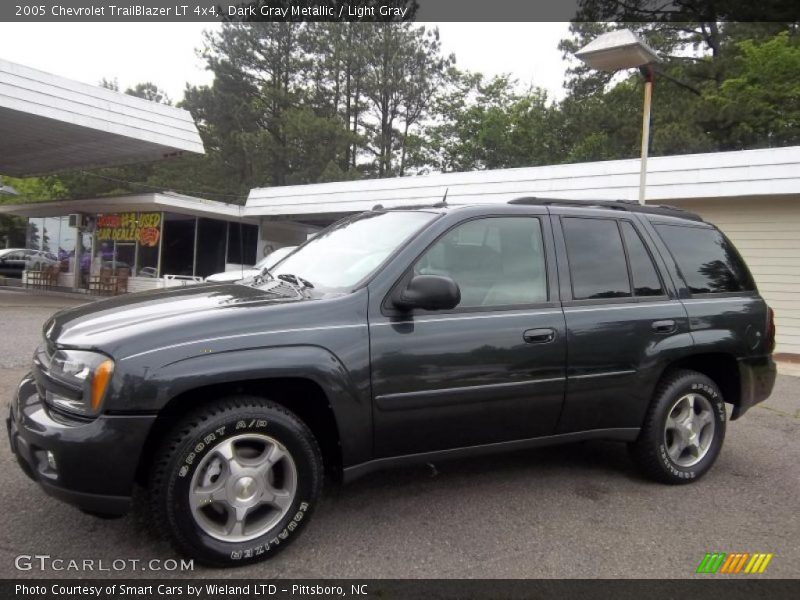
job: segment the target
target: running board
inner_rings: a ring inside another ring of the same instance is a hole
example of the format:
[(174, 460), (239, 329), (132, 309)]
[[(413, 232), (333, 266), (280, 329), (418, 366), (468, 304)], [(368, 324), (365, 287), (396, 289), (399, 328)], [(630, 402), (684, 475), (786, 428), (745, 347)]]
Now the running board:
[(637, 438), (640, 428), (609, 428), (561, 434), (504, 442), (442, 450), (376, 459), (342, 469), (345, 484), (351, 482), (369, 473), (390, 468), (491, 454), (588, 440), (599, 439), (630, 442)]

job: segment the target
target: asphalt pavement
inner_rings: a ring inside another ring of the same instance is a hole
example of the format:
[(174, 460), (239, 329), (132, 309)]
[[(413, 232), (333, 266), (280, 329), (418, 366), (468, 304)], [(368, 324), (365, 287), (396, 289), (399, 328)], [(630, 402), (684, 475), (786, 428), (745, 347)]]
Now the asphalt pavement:
[[(670, 487), (639, 478), (622, 443), (592, 442), (375, 473), (346, 487), (328, 489), (303, 537), (274, 559), (254, 566), (222, 571), (195, 566), (193, 572), (141, 572), (140, 567), (108, 572), (16, 570), (15, 563), (19, 555), (48, 555), (53, 559), (102, 561), (107, 567), (116, 559), (161, 560), (178, 558), (162, 535), (150, 526), (151, 518), (141, 501), (126, 518), (106, 521), (90, 517), (45, 495), (17, 466), (6, 442), (0, 443), (0, 503), (4, 512), (0, 527), (0, 577), (133, 577), (156, 576), (304, 578), (690, 578), (706, 552), (762, 552), (775, 554), (763, 577), (800, 577), (800, 466), (800, 378), (779, 376), (773, 396), (736, 422), (730, 422), (723, 450), (713, 470), (697, 484)], [(85, 301), (79, 298), (44, 296), (0, 289), (0, 397), (9, 399), (41, 338), (41, 325), (53, 312)]]

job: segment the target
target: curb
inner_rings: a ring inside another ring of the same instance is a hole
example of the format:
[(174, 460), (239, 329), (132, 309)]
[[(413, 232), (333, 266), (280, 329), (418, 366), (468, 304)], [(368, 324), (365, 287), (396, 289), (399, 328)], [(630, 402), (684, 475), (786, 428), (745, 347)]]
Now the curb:
[(24, 294), (32, 296), (66, 298), (79, 300), (84, 300), (88, 302), (94, 302), (103, 298), (97, 297), (82, 293), (71, 292), (52, 290), (43, 290), (13, 286), (0, 285), (0, 291), (8, 291), (14, 293)]

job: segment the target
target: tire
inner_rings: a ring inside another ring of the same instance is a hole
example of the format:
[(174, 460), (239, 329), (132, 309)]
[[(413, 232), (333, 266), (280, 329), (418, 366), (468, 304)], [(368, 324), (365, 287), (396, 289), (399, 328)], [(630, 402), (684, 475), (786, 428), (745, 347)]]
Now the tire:
[(637, 440), (629, 445), (632, 458), (644, 475), (659, 482), (670, 484), (687, 484), (697, 480), (707, 473), (714, 463), (723, 445), (726, 426), (726, 413), (724, 400), (718, 386), (703, 374), (689, 370), (677, 370), (665, 376), (659, 384)]
[(159, 530), (168, 532), (174, 545), (179, 552), (209, 566), (239, 566), (271, 558), (293, 541), (306, 526), (321, 494), (324, 473), (320, 449), (312, 433), (302, 421), (284, 407), (260, 398), (248, 396), (233, 396), (205, 406), (184, 418), (165, 439), (155, 459), (150, 475), (149, 487), (150, 505)]

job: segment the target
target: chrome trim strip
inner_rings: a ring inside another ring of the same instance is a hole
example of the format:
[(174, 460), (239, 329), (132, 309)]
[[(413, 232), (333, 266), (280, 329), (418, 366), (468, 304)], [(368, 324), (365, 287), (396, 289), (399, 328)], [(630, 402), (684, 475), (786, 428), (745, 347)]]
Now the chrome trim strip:
[(519, 317), (543, 315), (556, 314), (561, 314), (562, 310), (558, 309), (553, 310), (546, 309), (541, 311), (527, 312), (506, 312), (490, 314), (474, 314), (466, 316), (459, 316), (436, 318), (418, 319), (414, 319), (399, 321), (383, 321), (374, 323), (370, 323), (370, 326), (381, 326), (411, 324), (467, 320), (495, 318), (500, 318)]
[(582, 308), (578, 306), (570, 307), (564, 307), (564, 312), (589, 312), (607, 310), (613, 310), (631, 308), (666, 307), (680, 305), (680, 301), (676, 300), (671, 302), (655, 302), (651, 303), (647, 302), (637, 303), (611, 304), (599, 306), (594, 306), (586, 308)]
[(686, 304), (695, 304), (712, 303), (735, 302), (739, 302), (747, 300), (751, 301), (760, 299), (757, 297), (752, 297), (732, 296), (727, 298), (705, 299), (687, 299), (682, 301)]
[(375, 402), (379, 409), (387, 411), (409, 410), (419, 408), (435, 406), (443, 406), (455, 404), (465, 404), (486, 401), (488, 395), (500, 390), (517, 389), (523, 389), (546, 383), (563, 382), (565, 377), (556, 377), (522, 381), (436, 389), (394, 393), (375, 396)]
[(567, 375), (567, 380), (582, 379), (588, 379), (602, 377), (612, 376), (629, 375), (636, 374), (637, 370), (621, 370), (617, 371), (609, 371), (598, 373), (594, 373), (575, 375)]

